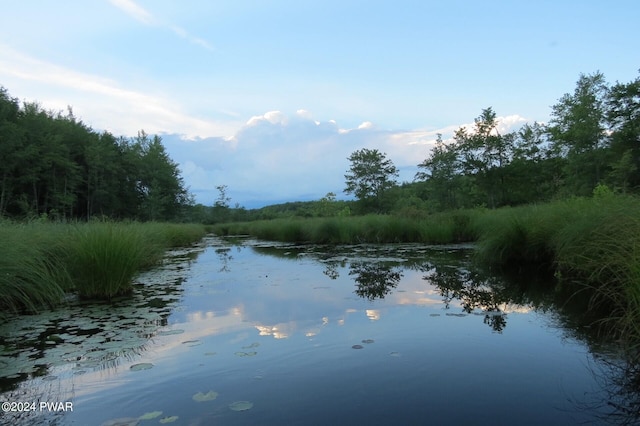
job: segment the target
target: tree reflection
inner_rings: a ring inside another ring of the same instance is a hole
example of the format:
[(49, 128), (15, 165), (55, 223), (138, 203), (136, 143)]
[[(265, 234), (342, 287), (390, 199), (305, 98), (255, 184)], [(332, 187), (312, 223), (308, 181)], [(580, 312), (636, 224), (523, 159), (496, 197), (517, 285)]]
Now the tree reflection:
[(402, 272), (399, 272), (399, 268), (395, 268), (374, 262), (353, 262), (350, 266), (350, 270), (349, 275), (355, 275), (356, 287), (355, 293), (359, 296), (367, 299), (371, 301), (377, 298), (383, 298), (392, 291), (392, 289), (396, 288), (402, 276)]
[(513, 305), (535, 305), (525, 295), (523, 290), (513, 285), (507, 285), (503, 279), (494, 273), (489, 275), (480, 270), (470, 266), (470, 269), (444, 264), (430, 264), (423, 269), (427, 274), (422, 278), (433, 284), (443, 298), (445, 309), (450, 309), (452, 301), (459, 301), (463, 312), (470, 314), (479, 310), (484, 313), (484, 321), (494, 332), (501, 333), (507, 325), (507, 307)]
[(214, 250), (220, 262), (221, 266), (218, 272), (230, 272), (228, 264), (234, 258), (230, 254), (231, 249), (228, 247), (221, 247)]
[(338, 266), (339, 266), (338, 262), (326, 262), (325, 265), (325, 269), (323, 270), (323, 274), (330, 278), (330, 279), (335, 280), (339, 277)]

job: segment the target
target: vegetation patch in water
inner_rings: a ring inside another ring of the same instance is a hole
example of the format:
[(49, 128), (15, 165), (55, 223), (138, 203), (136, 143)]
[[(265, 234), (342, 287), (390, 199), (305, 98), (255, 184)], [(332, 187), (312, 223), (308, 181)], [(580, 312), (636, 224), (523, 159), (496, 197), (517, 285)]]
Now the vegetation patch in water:
[(199, 392), (193, 395), (192, 399), (197, 402), (202, 402), (215, 400), (218, 396), (218, 392), (212, 391), (210, 391), (205, 394), (206, 393)]
[(159, 417), (164, 412), (160, 411), (155, 411), (151, 412), (148, 412), (139, 417), (140, 420), (150, 420)]
[(154, 365), (151, 363), (139, 363), (131, 366), (130, 365), (130, 370), (133, 371), (138, 371), (147, 370), (153, 368)]
[(254, 403), (247, 401), (237, 401), (230, 404), (229, 403), (229, 408), (233, 411), (245, 411), (250, 409), (253, 408)]

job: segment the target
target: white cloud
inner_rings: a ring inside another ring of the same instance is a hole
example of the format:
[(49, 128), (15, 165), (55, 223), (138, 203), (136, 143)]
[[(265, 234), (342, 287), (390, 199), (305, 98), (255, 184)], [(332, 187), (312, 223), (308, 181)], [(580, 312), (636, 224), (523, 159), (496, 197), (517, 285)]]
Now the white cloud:
[[(280, 111), (272, 111), (253, 117), (229, 139), (213, 138), (185, 141), (174, 135), (166, 135), (164, 140), (170, 155), (180, 163), (185, 180), (202, 203), (212, 204), (217, 194), (215, 185), (227, 184), (233, 203), (237, 202), (248, 207), (278, 202), (321, 198), (328, 192), (334, 192), (340, 196), (344, 187), (344, 176), (349, 166), (347, 158), (353, 151), (363, 148), (377, 149), (385, 153), (401, 171), (400, 180), (411, 181), (417, 170), (417, 165), (425, 159), (440, 132), (447, 141), (460, 126), (450, 126), (440, 129), (401, 131), (381, 130), (372, 123), (354, 128), (341, 129), (335, 120), (320, 122), (309, 111), (299, 110), (289, 116)], [(505, 132), (513, 130), (525, 122), (524, 118), (514, 115), (498, 118)]]
[(133, 135), (142, 128), (149, 133), (181, 133), (189, 137), (222, 135), (231, 136), (237, 128), (237, 123), (223, 124), (191, 116), (176, 105), (175, 101), (161, 96), (147, 94), (124, 87), (119, 82), (94, 75), (83, 73), (31, 57), (0, 44), (0, 79), (23, 96), (39, 101), (44, 107), (56, 110), (65, 109), (67, 105), (72, 105), (78, 117), (94, 117), (94, 122), (88, 124), (97, 129), (110, 131), (115, 134)]
[(145, 24), (151, 25), (155, 23), (154, 19), (150, 13), (132, 1), (128, 0), (109, 0), (112, 4), (122, 10), (126, 13), (131, 16), (135, 19)]
[(109, 0), (113, 5), (138, 21), (146, 25), (163, 27), (167, 28), (180, 37), (194, 44), (204, 48), (210, 51), (214, 50), (213, 46), (205, 40), (201, 38), (193, 36), (182, 27), (169, 23), (163, 23), (149, 12), (131, 0)]

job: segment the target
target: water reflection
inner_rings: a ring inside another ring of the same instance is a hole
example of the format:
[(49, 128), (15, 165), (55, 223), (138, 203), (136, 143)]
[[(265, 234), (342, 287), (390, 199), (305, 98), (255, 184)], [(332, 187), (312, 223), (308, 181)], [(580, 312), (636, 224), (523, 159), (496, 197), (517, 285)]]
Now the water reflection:
[[(6, 322), (0, 325), (0, 391), (3, 401), (63, 401), (81, 395), (75, 388), (82, 383), (93, 383), (93, 388), (120, 367), (134, 363), (144, 355), (150, 342), (168, 322), (168, 318), (183, 298), (184, 273), (204, 247), (195, 247), (188, 250), (175, 250), (168, 253), (163, 265), (155, 270), (143, 273), (136, 279), (132, 296), (116, 298), (109, 303), (85, 301), (71, 299), (67, 306), (36, 315), (20, 315), (8, 318)], [(37, 412), (6, 413), (2, 420), (15, 424), (55, 424), (54, 419), (43, 420), (45, 413)]]
[[(440, 424), (468, 424), (453, 407), (461, 391), (475, 397), (463, 404), (483, 406), (473, 414), (493, 413), (496, 424), (530, 418), (540, 421), (572, 418), (562, 413), (545, 416), (543, 410), (565, 409), (585, 422), (593, 419), (594, 413), (605, 421), (631, 424), (638, 416), (638, 365), (607, 351), (600, 338), (574, 318), (568, 303), (553, 288), (552, 279), (503, 275), (477, 267), (470, 260), (470, 251), (459, 247), (427, 247), (419, 245), (357, 245), (344, 247), (274, 244), (252, 240), (230, 241), (211, 239), (211, 246), (190, 266), (190, 260), (173, 269), (168, 261), (162, 273), (148, 276), (122, 308), (96, 309), (88, 304), (70, 312), (70, 323), (41, 319), (46, 327), (29, 329), (18, 322), (11, 324), (18, 330), (10, 342), (6, 328), (0, 332), (0, 349), (12, 348), (34, 366), (43, 365), (41, 372), (29, 371), (5, 391), (3, 399), (43, 399), (45, 394), (64, 400), (69, 395), (82, 403), (82, 411), (69, 417), (72, 424), (101, 423), (100, 409), (122, 404), (125, 416), (136, 416), (161, 408), (168, 415), (179, 415), (182, 424), (301, 424), (311, 416), (320, 423), (375, 423), (392, 411), (396, 417), (385, 423), (409, 423), (413, 414)], [(240, 420), (227, 407), (234, 400), (251, 400), (255, 407)], [(191, 396), (197, 392), (219, 391), (221, 397), (207, 405), (192, 402)], [(581, 370), (585, 358), (602, 386), (588, 394), (594, 383)], [(154, 369), (130, 374), (129, 364), (151, 362)], [(491, 393), (484, 392), (488, 379), (496, 384)], [(95, 355), (101, 361), (92, 367), (86, 362)], [(134, 338), (122, 352), (124, 337)], [(308, 395), (308, 383), (314, 383), (314, 394)], [(69, 349), (83, 350), (81, 354), (63, 352)], [(0, 357), (2, 373), (8, 360)], [(47, 381), (54, 376), (68, 379)]]
[(370, 262), (360, 261), (351, 263), (350, 268), (349, 275), (354, 277), (356, 284), (355, 294), (371, 301), (378, 298), (382, 299), (395, 288), (396, 288), (403, 275), (398, 268), (394, 268), (377, 262), (374, 263)]

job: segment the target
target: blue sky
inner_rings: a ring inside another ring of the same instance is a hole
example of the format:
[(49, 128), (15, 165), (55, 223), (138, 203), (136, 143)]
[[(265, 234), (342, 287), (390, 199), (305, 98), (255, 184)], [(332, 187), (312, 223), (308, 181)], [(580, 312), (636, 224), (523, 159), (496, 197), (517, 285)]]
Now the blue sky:
[(525, 122), (548, 121), (551, 107), (564, 93), (572, 92), (579, 75), (602, 71), (609, 82), (629, 82), (637, 77), (640, 66), (640, 3), (635, 0), (473, 1), (280, 0), (268, 1), (218, 0), (66, 0), (62, 1), (28, 0), (4, 3), (0, 17), (0, 84), (19, 100), (38, 101), (46, 108), (63, 111), (71, 104), (76, 115), (96, 130), (108, 130), (117, 135), (133, 136), (139, 130), (161, 135), (169, 153), (180, 165), (185, 181), (200, 203), (212, 204), (216, 196), (215, 185), (227, 185), (232, 202), (251, 207), (284, 200), (318, 199), (330, 191), (341, 195), (350, 152), (364, 147), (381, 149), (402, 170), (401, 179), (410, 180), (440, 131), (447, 137), (461, 125), (469, 125), (484, 107), (493, 106), (505, 129), (515, 129)]

